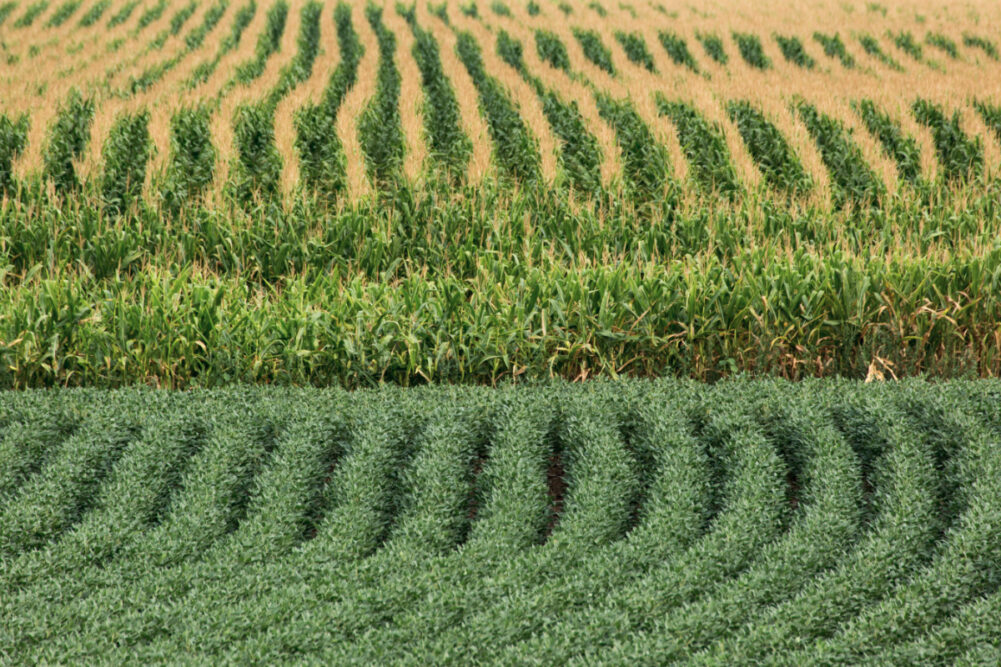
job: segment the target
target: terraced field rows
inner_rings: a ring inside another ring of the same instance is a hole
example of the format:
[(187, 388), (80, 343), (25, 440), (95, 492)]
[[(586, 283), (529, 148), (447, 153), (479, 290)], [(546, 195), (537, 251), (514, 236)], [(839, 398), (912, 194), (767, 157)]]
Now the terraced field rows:
[[(783, 190), (770, 171), (791, 159), (806, 170), (796, 193), (838, 206), (872, 204), (918, 178), (966, 184), (995, 173), (1000, 157), (997, 132), (999, 63), (992, 36), (961, 27), (947, 12), (936, 11), (933, 19), (906, 5), (872, 6), (837, 18), (845, 32), (823, 33), (825, 15), (798, 16), (800, 36), (778, 28), (776, 8), (754, 6), (681, 13), (653, 5), (548, 4), (532, 13), (521, 7), (436, 4), (434, 13), (384, 4), (378, 25), (360, 5), (346, 19), (362, 43), (361, 72), (349, 87), (346, 120), (337, 124), (346, 181), (299, 179), (300, 163), (317, 160), (304, 129), (289, 121), (303, 110), (301, 87), (315, 89), (334, 72), (335, 27), (330, 6), (299, 1), (229, 7), (229, 2), (174, 4), (164, 1), (130, 11), (121, 3), (108, 5), (109, 19), (73, 23), (69, 15), (91, 9), (79, 3), (10, 9), (13, 19), (0, 25), (7, 54), (2, 76), (5, 147), (0, 154), (0, 174), (8, 197), (44, 177), (60, 191), (79, 180), (98, 185), (114, 173), (114, 122), (127, 114), (148, 128), (130, 141), (149, 144), (135, 164), (148, 204), (157, 201), (169, 163), (186, 163), (185, 146), (169, 142), (171, 122), (182, 132), (181, 109), (204, 106), (211, 117), (216, 158), (209, 184), (185, 196), (229, 192), (237, 202), (330, 191), (355, 201), (374, 190), (423, 183), (439, 171), (441, 155), (426, 150), (425, 136), (452, 132), (477, 146), (473, 181), (483, 172), (483, 151), (491, 150), (496, 169), (528, 187), (558, 183), (587, 195), (613, 191), (638, 179), (627, 153), (633, 142), (648, 144), (643, 161), (673, 178), (645, 182), (646, 198), (691, 185), (706, 193), (755, 192), (763, 183)], [(476, 50), (483, 62), (478, 104), (453, 59), (436, 73), (441, 90), (459, 91), (462, 126), (436, 109), (455, 95), (428, 97), (417, 81), (420, 65), (404, 15), (432, 49)], [(732, 110), (745, 104), (774, 127), (775, 138), (789, 145), (785, 156), (772, 154)], [(690, 148), (694, 139), (671, 105), (682, 105), (692, 119), (718, 138), (712, 150)], [(595, 99), (607, 98), (637, 113), (627, 125), (595, 110)], [(451, 170), (466, 175), (472, 155), (451, 156)], [(473, 118), (478, 115), (491, 126), (492, 150)], [(524, 56), (516, 63), (498, 51), (513, 43)], [(249, 122), (260, 148), (240, 144)], [(266, 102), (252, 122), (240, 109)], [(325, 55), (316, 78), (311, 76), (313, 61)], [(925, 30), (924, 44), (913, 34), (915, 23)], [(79, 127), (77, 140), (68, 135), (70, 119)], [(598, 141), (582, 159), (581, 144)], [(712, 54), (700, 48), (700, 39), (714, 45)]]
[(5, 394), (0, 401), (0, 580), (6, 593), (0, 605), (0, 630), (6, 658), (19, 662), (154, 660), (180, 655), (199, 660), (436, 662), (753, 663), (763, 661), (951, 664), (962, 658), (980, 662), (998, 654), (997, 601), (1001, 579), (1001, 457), (998, 383), (727, 382), (712, 386), (663, 381), (529, 387), (364, 391), (244, 389), (187, 393), (138, 391)]

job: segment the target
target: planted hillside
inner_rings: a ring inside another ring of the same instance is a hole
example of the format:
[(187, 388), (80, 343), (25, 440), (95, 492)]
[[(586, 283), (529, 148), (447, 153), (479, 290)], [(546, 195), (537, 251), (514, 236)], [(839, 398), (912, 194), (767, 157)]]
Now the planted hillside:
[(627, 661), (756, 662), (781, 652), (808, 661), (907, 659), (931, 655), (944, 662), (981, 651), (993, 628), (1001, 530), (996, 475), (1001, 472), (996, 382), (886, 383), (741, 381), (704, 385), (674, 381), (368, 390), (244, 388), (186, 393), (133, 390), (10, 393), (1, 399), (0, 484), (6, 644), (27, 661), (60, 662), (70, 659), (145, 660), (180, 654), (210, 662), (312, 660), (340, 663), (414, 659), (423, 662)]

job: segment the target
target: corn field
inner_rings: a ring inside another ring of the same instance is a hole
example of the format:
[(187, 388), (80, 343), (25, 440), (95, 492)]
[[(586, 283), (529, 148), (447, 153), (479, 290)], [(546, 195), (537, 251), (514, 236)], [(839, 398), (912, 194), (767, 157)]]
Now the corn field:
[(998, 237), (1001, 149), (1001, 8), (985, 1), (956, 7), (930, 2), (818, 3), (788, 18), (785, 4), (744, 2), (672, 7), (658, 2), (448, 2), (327, 4), (313, 0), (7, 0), (0, 10), (0, 386), (117, 385), (204, 386), (238, 381), (361, 386), (383, 382), (498, 382), (508, 378), (684, 375), (706, 380), (745, 370), (786, 376), (995, 376), (1001, 374), (1001, 255)]

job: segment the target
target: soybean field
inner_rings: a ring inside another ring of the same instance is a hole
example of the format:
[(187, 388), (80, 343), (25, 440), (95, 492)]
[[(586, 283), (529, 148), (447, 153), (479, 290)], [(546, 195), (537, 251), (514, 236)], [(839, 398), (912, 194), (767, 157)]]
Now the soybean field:
[(998, 664), (1001, 620), (1001, 385), (996, 381), (861, 383), (835, 379), (724, 381), (713, 385), (672, 379), (497, 388), (435, 387), (364, 390), (253, 388), (170, 392), (135, 389), (7, 392), (0, 397), (0, 658), (6, 663), (106, 663), (545, 664)]
[(789, 13), (788, 3), (571, 0), (324, 3), (308, 0), (0, 0), (0, 388), (148, 385), (163, 387), (219, 386), (235, 382), (362, 387), (384, 382), (494, 384), (512, 379), (685, 376), (707, 381), (740, 372), (788, 377), (993, 377), (1001, 373), (1001, 58), (1001, 8), (993, 2), (823, 0)]

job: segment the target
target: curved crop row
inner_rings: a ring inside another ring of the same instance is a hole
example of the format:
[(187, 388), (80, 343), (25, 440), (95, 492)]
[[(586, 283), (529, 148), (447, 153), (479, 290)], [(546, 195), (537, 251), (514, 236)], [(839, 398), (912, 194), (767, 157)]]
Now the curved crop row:
[(149, 660), (174, 654), (204, 661), (317, 659), (329, 662), (525, 661), (758, 663), (784, 656), (795, 662), (953, 662), (989, 650), (997, 617), (999, 469), (997, 383), (726, 382), (713, 386), (661, 381), (493, 389), (448, 387), (370, 391), (247, 389), (171, 394), (139, 391), (31, 393), (0, 398), (0, 554), (2, 642), (26, 661)]

